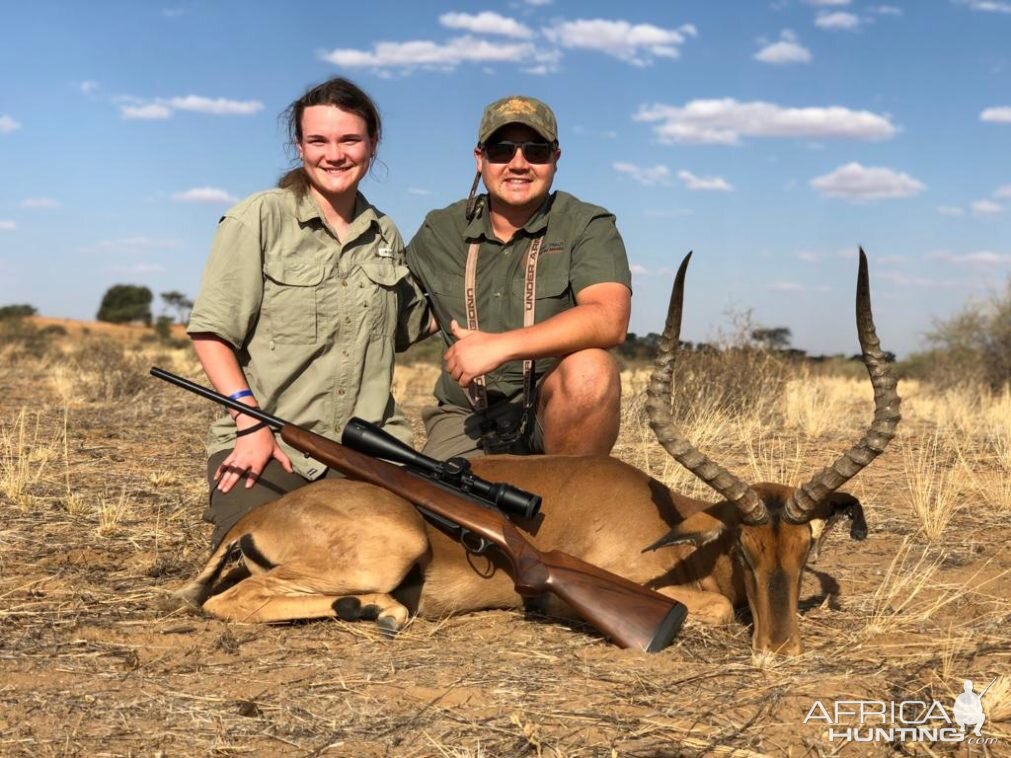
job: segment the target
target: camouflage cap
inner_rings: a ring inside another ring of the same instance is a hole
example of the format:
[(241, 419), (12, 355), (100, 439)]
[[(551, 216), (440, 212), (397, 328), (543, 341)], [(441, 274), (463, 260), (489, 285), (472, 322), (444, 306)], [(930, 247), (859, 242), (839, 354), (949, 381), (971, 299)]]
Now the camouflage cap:
[(503, 98), (488, 105), (484, 110), (478, 132), (478, 144), (482, 144), (496, 131), (505, 125), (516, 123), (528, 126), (550, 142), (557, 142), (557, 125), (554, 113), (548, 105), (531, 97), (517, 95)]

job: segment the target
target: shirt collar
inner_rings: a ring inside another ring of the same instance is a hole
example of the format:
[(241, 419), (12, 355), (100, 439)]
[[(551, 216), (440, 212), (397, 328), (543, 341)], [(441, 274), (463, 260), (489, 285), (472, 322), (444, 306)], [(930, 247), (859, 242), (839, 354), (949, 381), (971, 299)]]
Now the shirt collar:
[[(479, 202), (480, 212), (469, 222), (464, 231), (465, 239), (475, 241), (483, 238), (490, 241), (497, 239), (491, 227), (490, 216), (488, 212), (488, 197), (485, 193)], [(537, 236), (547, 227), (551, 208), (556, 193), (550, 193), (540, 207), (521, 228), (525, 235), (531, 237)]]
[[(374, 224), (379, 228), (379, 220), (375, 209), (359, 191), (356, 195), (354, 210), (354, 216), (349, 229), (349, 238), (354, 240)], [(309, 190), (302, 193), (295, 193), (296, 201), (296, 216), (300, 223), (304, 224), (316, 218), (325, 223), (325, 217), (316, 200)]]
[[(320, 221), (327, 220), (311, 192), (307, 191), (295, 194), (295, 216), (303, 223), (317, 217)], [(380, 222), (374, 206), (368, 201), (362, 193), (358, 191), (355, 195), (355, 216), (350, 225), (357, 227), (360, 224), (367, 228), (371, 224)]]

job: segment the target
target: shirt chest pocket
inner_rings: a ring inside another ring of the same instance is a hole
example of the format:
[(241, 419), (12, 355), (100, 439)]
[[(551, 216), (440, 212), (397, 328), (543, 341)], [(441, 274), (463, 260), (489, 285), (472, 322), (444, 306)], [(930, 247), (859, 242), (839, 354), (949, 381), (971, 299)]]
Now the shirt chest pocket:
[[(534, 294), (535, 306), (535, 323), (539, 323), (572, 307), (574, 303), (570, 289), (568, 258), (558, 254), (547, 257), (542, 254), (538, 260)], [(514, 285), (514, 296), (522, 303), (526, 303), (525, 279), (521, 277)]]
[(358, 291), (362, 309), (365, 313), (365, 325), (371, 339), (394, 338), (399, 310), (398, 305), (398, 293), (402, 283), (409, 273), (409, 269), (388, 259), (381, 259), (361, 263), (352, 274), (352, 284)]
[(272, 340), (279, 343), (292, 344), (315, 344), (318, 340), (318, 308), (319, 290), (325, 274), (325, 269), (322, 264), (315, 262), (295, 262), (276, 259), (266, 261), (264, 265), (264, 290), (260, 316), (266, 319)]

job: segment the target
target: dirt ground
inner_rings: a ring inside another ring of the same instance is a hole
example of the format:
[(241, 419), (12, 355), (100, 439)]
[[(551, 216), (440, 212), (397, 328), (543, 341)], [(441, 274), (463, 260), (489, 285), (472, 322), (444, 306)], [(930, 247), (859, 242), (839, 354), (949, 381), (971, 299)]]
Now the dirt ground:
[[(8, 351), (0, 360), (0, 467), (7, 488), (0, 491), (0, 756), (332, 755), (337, 756), (720, 756), (1010, 755), (1011, 597), (1011, 510), (982, 504), (969, 481), (955, 481), (957, 506), (940, 539), (929, 540), (903, 496), (911, 459), (898, 451), (921, 448), (930, 433), (925, 424), (903, 424), (895, 444), (848, 488), (864, 502), (871, 531), (866, 542), (853, 542), (838, 528), (803, 580), (800, 627), (806, 653), (796, 658), (752, 658), (747, 612), (729, 627), (709, 627), (689, 619), (673, 646), (654, 656), (615, 648), (589, 628), (495, 610), (434, 621), (415, 619), (395, 640), (384, 639), (370, 623), (308, 622), (271, 626), (243, 625), (159, 610), (158, 597), (188, 579), (207, 556), (210, 527), (199, 520), (205, 504), (203, 441), (214, 407), (154, 379), (138, 379), (138, 392), (95, 391), (83, 398), (52, 377), (61, 357), (20, 358)], [(831, 739), (825, 723), (804, 722), (816, 700), (940, 701), (948, 710), (968, 677), (980, 688), (996, 677), (980, 742), (954, 746), (932, 741), (855, 743)], [(667, 471), (663, 451), (651, 442), (640, 417), (630, 407), (616, 454), (661, 476)], [(805, 446), (799, 468), (806, 478), (856, 439), (830, 433)], [(398, 384), (406, 411), (415, 421), (430, 389), (430, 372)], [(747, 471), (747, 454), (735, 444), (712, 451), (730, 469)], [(136, 355), (130, 364), (138, 372), (155, 361), (193, 372), (193, 364), (171, 356)]]

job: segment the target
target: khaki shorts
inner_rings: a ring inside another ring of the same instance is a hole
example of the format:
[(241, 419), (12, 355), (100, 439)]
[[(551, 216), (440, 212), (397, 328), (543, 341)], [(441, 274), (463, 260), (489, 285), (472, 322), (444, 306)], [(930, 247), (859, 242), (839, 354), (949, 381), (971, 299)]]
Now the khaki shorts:
[(427, 433), (427, 440), (422, 451), (425, 455), (441, 460), (459, 456), (469, 458), (494, 453), (508, 453), (517, 455), (540, 454), (544, 453), (544, 432), (536, 413), (532, 411), (523, 431), (517, 437), (513, 431), (521, 424), (524, 411), (520, 402), (500, 402), (482, 413), (452, 405), (429, 406), (423, 409), (422, 417)]

